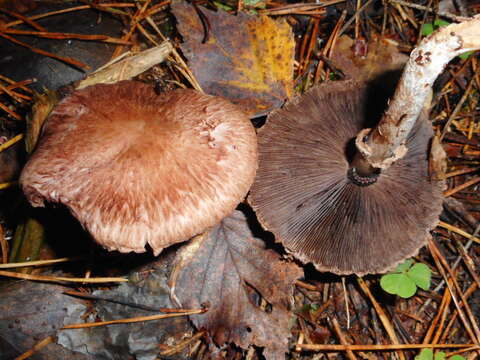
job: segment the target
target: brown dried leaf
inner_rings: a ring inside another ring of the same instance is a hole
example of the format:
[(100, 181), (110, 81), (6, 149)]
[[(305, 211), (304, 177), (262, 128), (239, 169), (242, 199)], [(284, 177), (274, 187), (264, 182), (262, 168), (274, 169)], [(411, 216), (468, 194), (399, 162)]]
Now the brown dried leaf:
[(434, 136), (431, 143), (429, 168), (430, 172), (430, 176), (432, 180), (441, 180), (445, 179), (445, 175), (447, 171), (447, 157), (446, 153), (441, 144), (441, 142), (438, 136)]
[(180, 46), (189, 61), (189, 65), (201, 86), (206, 93), (225, 97), (238, 104), (249, 114), (265, 114), (272, 110), (281, 106), (286, 98), (291, 96), (293, 87), (294, 38), (290, 27), (283, 19), (277, 21), (265, 16), (253, 16), (243, 13), (233, 16), (220, 10), (216, 12), (201, 8), (202, 13), (207, 17), (210, 24), (208, 41), (202, 45), (205, 34), (205, 29), (193, 7), (185, 3), (175, 3), (170, 6), (178, 22), (177, 27), (183, 37), (184, 43)]
[(402, 69), (408, 59), (408, 56), (399, 52), (398, 48), (390, 42), (384, 40), (372, 41), (362, 46), (367, 46), (367, 56), (355, 56), (355, 50), (358, 49), (358, 44), (361, 40), (356, 41), (345, 35), (339, 38), (335, 46), (334, 54), (331, 56), (333, 63), (348, 76), (358, 81), (366, 81), (371, 80), (385, 73)]
[[(253, 237), (243, 213), (236, 211), (209, 232), (195, 238), (178, 253), (173, 272), (170, 280), (172, 295), (181, 306), (190, 307), (208, 306), (208, 312), (199, 316), (192, 316), (192, 320), (197, 327), (208, 330), (216, 344), (220, 346), (229, 342), (233, 342), (245, 349), (251, 344), (265, 348), (264, 353), (267, 359), (280, 359), (288, 349), (287, 342), (290, 333), (288, 328), (290, 299), (294, 281), (303, 274), (301, 269), (294, 264), (281, 261), (278, 254), (271, 250), (265, 249), (262, 241)], [(255, 303), (259, 293), (271, 306), (271, 311), (263, 311)]]

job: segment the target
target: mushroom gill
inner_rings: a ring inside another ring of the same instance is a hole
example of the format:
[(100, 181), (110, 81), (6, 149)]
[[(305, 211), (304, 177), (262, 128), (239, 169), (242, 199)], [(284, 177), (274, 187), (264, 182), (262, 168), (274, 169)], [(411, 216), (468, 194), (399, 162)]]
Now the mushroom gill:
[(436, 223), (441, 210), (443, 182), (430, 181), (428, 174), (428, 149), (433, 132), (428, 121), (420, 119), (407, 139), (408, 152), (406, 156), (381, 173), (372, 183), (364, 184), (352, 178), (350, 163), (353, 157), (351, 150), (356, 135), (365, 127), (367, 108), (367, 88), (352, 81), (341, 81), (322, 84), (289, 103), (282, 109), (270, 115), (265, 126), (259, 131), (259, 168), (249, 199), (263, 226), (274, 234), (293, 255), (305, 263), (312, 262), (318, 270), (344, 274), (362, 274), (383, 272), (416, 253), (426, 242), (430, 230)]

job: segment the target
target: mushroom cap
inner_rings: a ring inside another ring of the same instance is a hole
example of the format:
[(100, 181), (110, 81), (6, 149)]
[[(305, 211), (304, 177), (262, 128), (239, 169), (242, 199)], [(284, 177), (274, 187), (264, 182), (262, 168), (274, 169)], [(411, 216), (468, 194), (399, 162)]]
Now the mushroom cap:
[(255, 131), (247, 116), (234, 105), (222, 98), (202, 94), (192, 90), (178, 90), (157, 95), (149, 85), (133, 81), (124, 81), (111, 85), (96, 85), (75, 92), (60, 102), (47, 119), (37, 148), (22, 172), (20, 182), (24, 192), (33, 206), (43, 206), (45, 201), (64, 204), (102, 246), (110, 250), (144, 252), (147, 243), (157, 255), (169, 245), (186, 240), (218, 222), (232, 211), (244, 197), (252, 184), (257, 166), (257, 143)]
[(330, 82), (316, 87), (271, 115), (259, 132), (259, 166), (256, 179), (250, 191), (249, 199), (262, 225), (274, 234), (287, 250), (303, 262), (312, 262), (318, 270), (342, 274), (363, 274), (384, 272), (416, 253), (427, 241), (430, 229), (435, 226), (442, 208), (442, 198), (443, 182), (430, 182), (428, 174), (428, 154), (430, 139), (434, 133), (428, 121), (418, 121), (407, 141), (408, 152), (405, 157), (380, 174), (376, 183), (369, 186), (357, 186), (346, 177), (352, 155), (351, 147), (356, 134), (365, 127), (367, 89), (352, 81)]

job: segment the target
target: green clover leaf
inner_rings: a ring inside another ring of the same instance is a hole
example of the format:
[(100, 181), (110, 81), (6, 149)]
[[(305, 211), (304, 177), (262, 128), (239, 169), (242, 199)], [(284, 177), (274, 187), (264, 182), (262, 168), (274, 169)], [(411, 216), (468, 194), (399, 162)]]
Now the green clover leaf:
[(415, 360), (433, 360), (433, 350), (431, 349), (422, 349), (419, 355), (415, 356)]
[(403, 274), (387, 274), (382, 277), (380, 283), (381, 287), (388, 293), (397, 295), (403, 298), (408, 298), (414, 295), (416, 291), (416, 286), (415, 282), (410, 279), (407, 275)]
[(416, 263), (407, 271), (406, 275), (419, 287), (424, 290), (428, 290), (430, 288), (431, 278), (431, 271), (428, 266), (422, 263)]
[(388, 293), (397, 295), (403, 298), (409, 298), (415, 294), (418, 287), (424, 290), (428, 290), (430, 288), (431, 278), (431, 271), (427, 265), (420, 263), (414, 263), (413, 259), (409, 259), (397, 266), (396, 269), (389, 273), (382, 276), (380, 280), (380, 286)]
[(414, 260), (412, 259), (407, 259), (402, 263), (397, 266), (393, 272), (398, 273), (403, 273), (407, 271), (414, 263)]
[[(415, 357), (415, 360), (446, 360), (446, 353), (441, 351), (436, 353), (434, 357), (433, 350), (431, 349), (426, 348), (428, 349), (422, 349), (420, 353), (420, 354)], [(466, 359), (462, 356), (458, 355), (453, 355), (453, 356), (448, 359), (450, 360), (464, 360)]]
[(427, 36), (434, 32), (434, 28), (432, 23), (424, 23), (422, 27), (421, 32), (423, 36)]

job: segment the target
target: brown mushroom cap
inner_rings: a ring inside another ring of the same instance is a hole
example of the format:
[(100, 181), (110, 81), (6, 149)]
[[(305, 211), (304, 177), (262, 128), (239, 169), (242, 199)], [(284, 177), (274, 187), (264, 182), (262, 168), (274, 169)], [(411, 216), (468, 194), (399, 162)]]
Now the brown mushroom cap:
[(50, 115), (45, 125), (37, 149), (23, 170), (20, 181), (26, 195), (33, 206), (43, 206), (45, 201), (64, 204), (102, 246), (110, 250), (144, 252), (147, 242), (157, 255), (167, 246), (187, 239), (214, 225), (231, 212), (246, 194), (253, 181), (257, 165), (256, 132), (245, 114), (234, 105), (222, 98), (202, 94), (192, 90), (178, 90), (157, 95), (150, 86), (135, 81), (124, 81), (113, 85), (97, 85), (77, 91), (60, 102)]
[(286, 249), (303, 262), (312, 262), (318, 270), (344, 274), (362, 274), (383, 272), (416, 253), (426, 242), (430, 230), (436, 223), (441, 210), (443, 182), (430, 182), (428, 174), (428, 159), (429, 141), (433, 134), (430, 123), (419, 121), (409, 137), (407, 145), (409, 150), (405, 157), (380, 174), (376, 183), (368, 186), (359, 186), (350, 181), (347, 175), (349, 167), (348, 145), (365, 125), (366, 101), (366, 89), (351, 81), (329, 83), (315, 88), (270, 116), (266, 125), (259, 131), (259, 168), (249, 199), (264, 227), (274, 233), (278, 241), (282, 242)]

